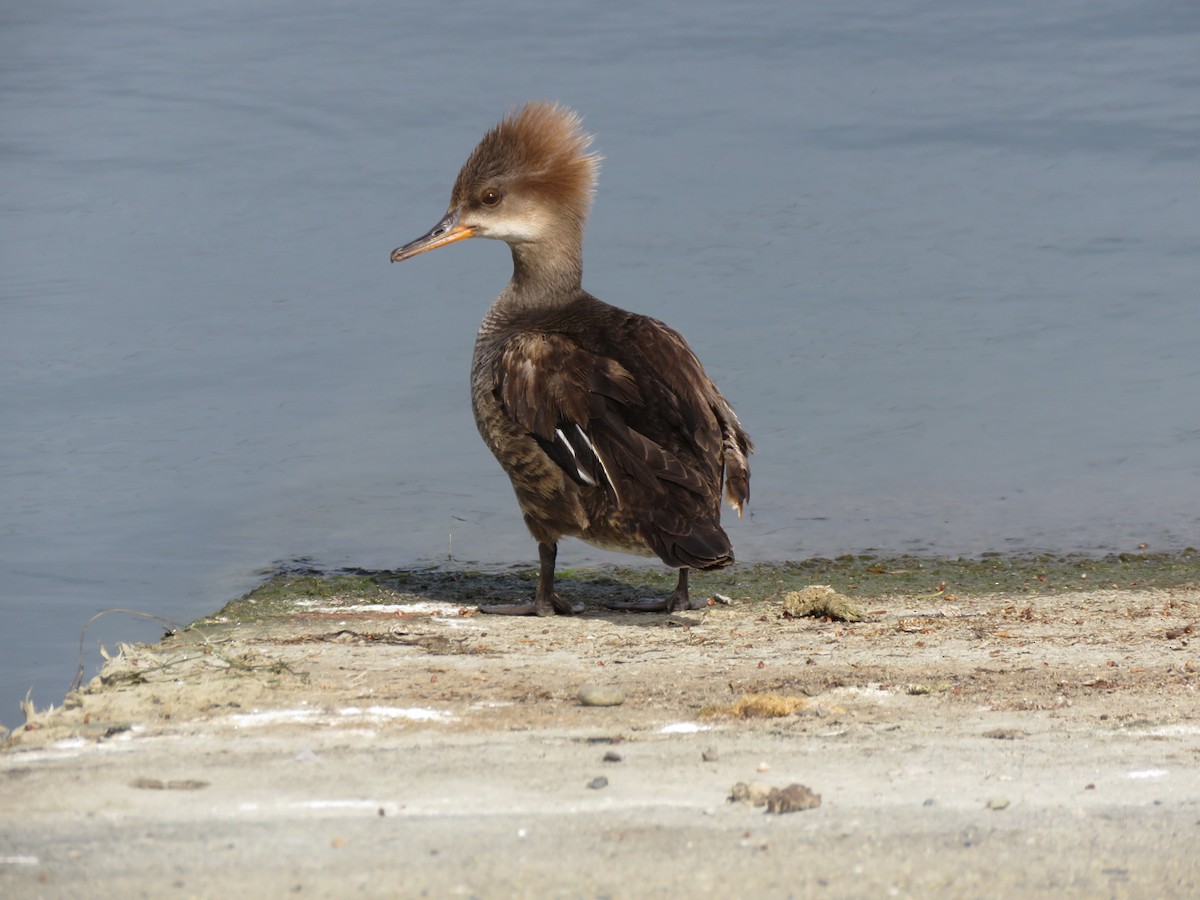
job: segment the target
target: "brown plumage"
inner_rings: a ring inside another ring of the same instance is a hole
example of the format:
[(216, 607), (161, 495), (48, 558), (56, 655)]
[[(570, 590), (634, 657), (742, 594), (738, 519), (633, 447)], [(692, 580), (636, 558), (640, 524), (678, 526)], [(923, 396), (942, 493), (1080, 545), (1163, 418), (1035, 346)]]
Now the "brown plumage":
[(689, 607), (688, 570), (721, 568), (733, 562), (732, 546), (720, 523), (721, 489), (739, 516), (749, 496), (748, 456), (753, 447), (736, 416), (683, 338), (660, 321), (605, 304), (582, 289), (582, 238), (599, 162), (575, 112), (555, 104), (529, 103), (490, 130), (468, 158), (455, 183), (448, 212), (428, 234), (392, 252), (393, 263), (470, 236), (505, 239), (515, 261), (512, 279), (488, 311), (479, 330), (472, 362), (472, 403), (480, 434), (510, 477), (528, 528), (538, 543), (542, 570), (533, 602), (484, 608), (488, 612), (547, 615), (578, 612), (582, 609), (554, 593), (554, 566), (558, 539), (571, 535), (601, 546), (655, 556), (680, 571), (676, 589), (665, 601), (616, 604), (619, 608), (678, 610)]

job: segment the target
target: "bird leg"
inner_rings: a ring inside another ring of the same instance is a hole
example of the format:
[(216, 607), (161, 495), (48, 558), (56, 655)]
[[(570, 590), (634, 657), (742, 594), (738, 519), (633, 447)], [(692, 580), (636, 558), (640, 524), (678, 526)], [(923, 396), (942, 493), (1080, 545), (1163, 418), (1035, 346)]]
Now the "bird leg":
[(640, 612), (678, 612), (693, 609), (701, 609), (707, 606), (707, 599), (692, 600), (689, 596), (688, 583), (689, 568), (680, 568), (676, 587), (672, 593), (665, 598), (645, 598), (629, 601), (606, 601), (602, 605), (607, 608), (616, 610)]
[(538, 542), (540, 570), (535, 596), (532, 601), (512, 604), (479, 605), (480, 612), (488, 614), (526, 616), (527, 615), (552, 616), (556, 614), (575, 615), (583, 612), (584, 606), (582, 602), (572, 603), (561, 598), (554, 590), (555, 566), (557, 551), (556, 543)]

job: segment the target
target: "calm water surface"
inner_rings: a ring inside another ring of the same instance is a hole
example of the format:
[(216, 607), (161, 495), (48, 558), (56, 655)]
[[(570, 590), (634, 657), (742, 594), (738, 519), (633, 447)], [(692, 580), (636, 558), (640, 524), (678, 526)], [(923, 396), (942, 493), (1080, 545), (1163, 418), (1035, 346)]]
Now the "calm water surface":
[[(757, 440), (751, 517), (730, 526), (741, 559), (795, 558), (876, 548), (956, 554), (1009, 549), (1170, 549), (1200, 542), (1200, 205), (1199, 6), (1190, 2), (939, 2), (584, 4), (467, 2), (401, 12), (390, 2), (44, 2), (0, 10), (0, 426), (0, 722), (16, 724), (20, 696), (56, 703), (73, 674), (80, 625), (98, 609), (133, 606), (183, 622), (212, 611), (277, 561), (309, 556), (323, 565), (404, 566), (447, 559), (493, 566), (535, 559), (505, 479), (473, 431), (466, 377), (475, 326), (509, 274), (506, 247), (478, 240), (389, 268), (388, 251), (425, 231), (444, 211), (454, 174), (483, 131), (516, 102), (543, 96), (579, 107), (606, 158), (588, 240), (586, 286), (603, 298), (662, 318), (684, 331)], [(155, 625), (109, 616), (88, 633), (88, 665), (95, 666), (95, 642), (154, 638)], [(562, 548), (567, 566), (612, 559), (574, 542)]]

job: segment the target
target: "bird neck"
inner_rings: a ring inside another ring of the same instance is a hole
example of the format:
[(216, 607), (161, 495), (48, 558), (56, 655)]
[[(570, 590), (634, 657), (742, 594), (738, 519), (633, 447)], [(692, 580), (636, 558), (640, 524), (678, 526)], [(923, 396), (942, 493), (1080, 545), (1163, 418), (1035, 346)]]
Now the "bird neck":
[(512, 278), (505, 293), (511, 306), (523, 308), (548, 308), (564, 303), (580, 290), (582, 279), (582, 227), (555, 229), (554, 239), (510, 244), (514, 266)]

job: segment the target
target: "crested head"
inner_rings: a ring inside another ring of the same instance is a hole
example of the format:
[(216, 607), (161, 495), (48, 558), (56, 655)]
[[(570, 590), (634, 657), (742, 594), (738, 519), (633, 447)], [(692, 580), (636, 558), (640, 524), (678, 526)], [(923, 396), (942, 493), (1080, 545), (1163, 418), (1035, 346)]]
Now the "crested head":
[(581, 118), (572, 110), (554, 103), (532, 102), (516, 110), (487, 132), (461, 169), (453, 189), (449, 208), (441, 220), (425, 235), (393, 251), (391, 258), (395, 263), (473, 236), (503, 240), (511, 246), (514, 263), (512, 287), (521, 289), (512, 302), (545, 302), (566, 297), (581, 284), (583, 230), (594, 188), (600, 156), (587, 150), (593, 138), (582, 130)]
[(518, 193), (567, 215), (581, 223), (587, 216), (595, 186), (601, 155), (588, 152), (593, 137), (583, 131), (581, 118), (575, 111), (556, 103), (530, 102), (511, 113), (487, 132), (461, 169), (452, 192), (452, 205), (470, 207), (492, 189), (504, 194)]

